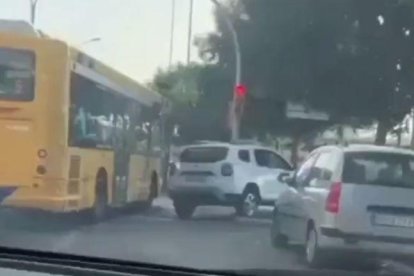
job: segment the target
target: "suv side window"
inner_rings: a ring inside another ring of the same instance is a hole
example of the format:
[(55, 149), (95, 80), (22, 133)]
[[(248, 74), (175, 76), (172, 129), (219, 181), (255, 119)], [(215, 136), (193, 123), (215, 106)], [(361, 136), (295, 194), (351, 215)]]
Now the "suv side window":
[(270, 164), (270, 168), (280, 169), (287, 170), (292, 170), (292, 167), (281, 157), (277, 154), (269, 151)]
[(292, 169), (290, 165), (281, 157), (272, 151), (259, 149), (254, 151), (256, 161), (258, 166), (262, 167), (266, 167), (272, 169), (277, 169), (290, 170)]
[(249, 163), (250, 161), (250, 154), (248, 150), (239, 150), (238, 152), (238, 156), (239, 160), (243, 161), (244, 162)]
[(307, 158), (309, 159), (305, 160), (298, 170), (296, 174), (296, 185), (299, 186), (303, 187), (308, 186), (313, 177), (314, 172), (312, 170), (313, 166), (319, 155), (320, 154), (312, 154)]
[(270, 167), (270, 156), (268, 151), (264, 150), (254, 150), (254, 153), (257, 165), (260, 167)]

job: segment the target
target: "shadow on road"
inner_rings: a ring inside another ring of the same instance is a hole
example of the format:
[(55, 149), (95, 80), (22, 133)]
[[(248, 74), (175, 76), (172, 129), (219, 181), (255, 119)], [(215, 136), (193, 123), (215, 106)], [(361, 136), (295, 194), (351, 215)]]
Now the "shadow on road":
[[(91, 219), (87, 212), (81, 212), (61, 214), (57, 214), (48, 212), (8, 209), (0, 210), (0, 232), (23, 231), (29, 231), (33, 233), (37, 232), (42, 233), (52, 232), (54, 233), (70, 231), (81, 227), (93, 224), (97, 224), (98, 222)], [(135, 207), (128, 207), (117, 210), (111, 210), (104, 222), (109, 222), (114, 219), (124, 216), (133, 215), (133, 214), (150, 212), (150, 210), (146, 210), (141, 207), (133, 206)]]
[[(225, 207), (200, 206), (202, 207), (198, 207), (193, 217), (193, 220), (203, 220), (218, 221), (233, 220), (239, 218), (233, 208)], [(244, 217), (245, 220), (252, 219), (257, 219), (270, 220), (271, 218), (272, 211), (268, 209), (259, 209), (254, 216), (250, 218)]]

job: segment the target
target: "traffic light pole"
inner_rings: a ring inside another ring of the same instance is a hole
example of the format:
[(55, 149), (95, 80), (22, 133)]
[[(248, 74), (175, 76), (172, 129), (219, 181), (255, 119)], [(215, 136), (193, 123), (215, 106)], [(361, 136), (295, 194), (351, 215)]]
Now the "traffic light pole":
[[(222, 15), (224, 20), (231, 34), (234, 46), (235, 56), (235, 80), (233, 88), (234, 89), (241, 84), (241, 54), (239, 42), (237, 33), (231, 20), (224, 7), (216, 0), (211, 0), (216, 6), (218, 10)], [(236, 111), (237, 103), (236, 94), (232, 91), (233, 97), (232, 101), (230, 105), (231, 123), (231, 141), (235, 141), (239, 139), (240, 125), (240, 120), (241, 116), (237, 116)]]

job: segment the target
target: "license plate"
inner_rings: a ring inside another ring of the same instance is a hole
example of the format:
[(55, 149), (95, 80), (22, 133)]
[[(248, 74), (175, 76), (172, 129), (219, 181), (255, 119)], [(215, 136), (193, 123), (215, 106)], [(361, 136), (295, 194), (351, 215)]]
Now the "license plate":
[(414, 228), (414, 217), (408, 216), (388, 215), (380, 214), (376, 214), (374, 217), (374, 223), (378, 225), (389, 226), (401, 227)]
[(206, 181), (206, 177), (202, 176), (199, 176), (194, 175), (190, 176), (186, 176), (185, 179), (188, 182), (197, 182), (204, 183)]

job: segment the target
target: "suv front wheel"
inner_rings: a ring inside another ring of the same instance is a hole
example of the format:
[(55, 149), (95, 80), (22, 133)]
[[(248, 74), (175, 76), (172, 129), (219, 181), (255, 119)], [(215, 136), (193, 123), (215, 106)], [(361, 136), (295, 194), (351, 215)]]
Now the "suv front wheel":
[(184, 220), (189, 219), (191, 218), (195, 210), (196, 206), (196, 205), (190, 202), (183, 200), (174, 200), (173, 204), (176, 213), (179, 218)]

